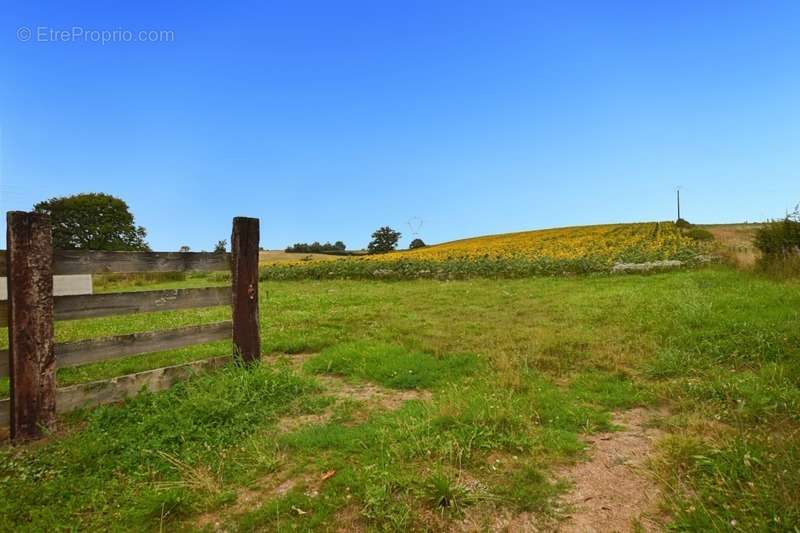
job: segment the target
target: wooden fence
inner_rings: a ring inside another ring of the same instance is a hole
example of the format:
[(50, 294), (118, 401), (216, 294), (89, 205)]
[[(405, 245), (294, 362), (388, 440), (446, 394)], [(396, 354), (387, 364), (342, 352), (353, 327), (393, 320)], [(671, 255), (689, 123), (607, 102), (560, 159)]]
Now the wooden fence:
[[(8, 326), (8, 350), (0, 351), (0, 377), (8, 376), (10, 381), (10, 399), (0, 400), (0, 425), (10, 425), (11, 438), (16, 441), (37, 438), (54, 427), (56, 413), (122, 400), (143, 390), (162, 390), (200, 370), (220, 366), (231, 359), (227, 356), (126, 375), (108, 380), (57, 388), (56, 369), (232, 338), (232, 357), (246, 364), (260, 359), (258, 281), (259, 219), (239, 217), (233, 219), (231, 253), (53, 251), (49, 217), (37, 213), (9, 212), (7, 216), (7, 253), (0, 252), (0, 275), (7, 275), (8, 300), (0, 302), (0, 326)], [(53, 320), (67, 320), (222, 305), (232, 305), (232, 321), (74, 342), (54, 344)], [(228, 271), (232, 273), (231, 287), (162, 290), (53, 297), (53, 275), (193, 271)]]

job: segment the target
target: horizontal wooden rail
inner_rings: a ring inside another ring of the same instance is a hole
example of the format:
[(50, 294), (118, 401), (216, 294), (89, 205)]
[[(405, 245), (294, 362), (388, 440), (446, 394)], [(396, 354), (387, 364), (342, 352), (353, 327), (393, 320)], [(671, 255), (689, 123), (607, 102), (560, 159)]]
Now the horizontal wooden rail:
[[(230, 305), (232, 296), (230, 287), (218, 287), (163, 290), (64, 296), (55, 297), (55, 320), (70, 320), (137, 313)], [(0, 326), (7, 326), (7, 301), (0, 301)]]
[[(56, 389), (56, 413), (66, 413), (77, 409), (91, 407), (103, 404), (118, 402), (138, 394), (143, 388), (152, 392), (166, 390), (176, 383), (206, 371), (220, 368), (231, 361), (230, 356), (223, 356), (126, 375), (115, 378), (60, 388)], [(0, 426), (7, 426), (9, 422), (9, 399), (2, 399), (0, 403)]]
[[(170, 330), (145, 332), (60, 344), (55, 344), (56, 367), (61, 368), (81, 365), (106, 360), (116, 359), (141, 354), (168, 350), (230, 338), (232, 334), (232, 321), (225, 321), (216, 323), (178, 328)], [(8, 350), (0, 350), (0, 377), (9, 376)]]
[[(150, 272), (223, 271), (230, 270), (231, 261), (229, 253), (200, 252), (134, 252), (71, 250), (54, 250), (53, 255), (53, 275)], [(0, 275), (5, 276), (7, 271), (5, 251), (0, 251)]]

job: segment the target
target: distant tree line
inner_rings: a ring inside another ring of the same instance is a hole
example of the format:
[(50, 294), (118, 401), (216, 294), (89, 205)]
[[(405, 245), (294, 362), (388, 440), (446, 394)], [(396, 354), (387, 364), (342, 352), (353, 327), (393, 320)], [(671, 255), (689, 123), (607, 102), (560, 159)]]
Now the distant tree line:
[(346, 245), (341, 241), (337, 241), (334, 243), (326, 242), (322, 244), (316, 241), (310, 244), (306, 243), (299, 243), (289, 246), (285, 249), (285, 253), (315, 253), (338, 252), (342, 252), (346, 250)]

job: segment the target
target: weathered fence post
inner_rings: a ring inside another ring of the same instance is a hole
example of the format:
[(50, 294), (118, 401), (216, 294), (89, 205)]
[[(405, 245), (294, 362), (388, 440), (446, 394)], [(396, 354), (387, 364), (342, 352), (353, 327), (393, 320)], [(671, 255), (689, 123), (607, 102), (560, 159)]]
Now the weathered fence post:
[(7, 217), (7, 260), (9, 357), (11, 424), (10, 429), (12, 439), (16, 441), (41, 437), (42, 430), (52, 429), (55, 424), (55, 361), (53, 337), (53, 312), (52, 239), (50, 220), (46, 215), (23, 212), (8, 212)]
[(258, 288), (259, 230), (259, 218), (235, 217), (233, 221), (233, 227), (231, 240), (232, 294), (233, 345), (234, 357), (237, 361), (248, 363), (260, 360), (260, 346)]

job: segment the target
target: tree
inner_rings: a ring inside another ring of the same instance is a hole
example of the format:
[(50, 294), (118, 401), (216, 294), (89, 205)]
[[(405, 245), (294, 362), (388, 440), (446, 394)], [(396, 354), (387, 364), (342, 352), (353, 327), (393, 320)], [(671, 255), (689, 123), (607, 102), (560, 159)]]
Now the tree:
[(34, 204), (34, 211), (48, 215), (51, 219), (54, 248), (66, 250), (78, 249), (116, 251), (147, 251), (149, 247), (145, 240), (146, 230), (141, 226), (136, 226), (134, 218), (126, 202), (111, 195), (100, 193), (88, 193), (54, 198)]
[(368, 248), (369, 253), (383, 253), (391, 251), (395, 249), (401, 236), (401, 233), (387, 226), (384, 226), (375, 231), (372, 235), (372, 241), (369, 243)]
[(184, 245), (180, 247), (179, 252), (184, 253), (190, 252), (190, 248), (188, 245)]
[(413, 249), (425, 247), (427, 245), (420, 238), (416, 238), (409, 244), (409, 249)]
[(346, 246), (344, 242), (342, 241), (336, 241), (333, 246), (336, 251), (344, 251), (346, 250)]
[(216, 253), (225, 253), (226, 251), (227, 244), (227, 240), (223, 239), (223, 240), (218, 241), (214, 248), (213, 252)]

